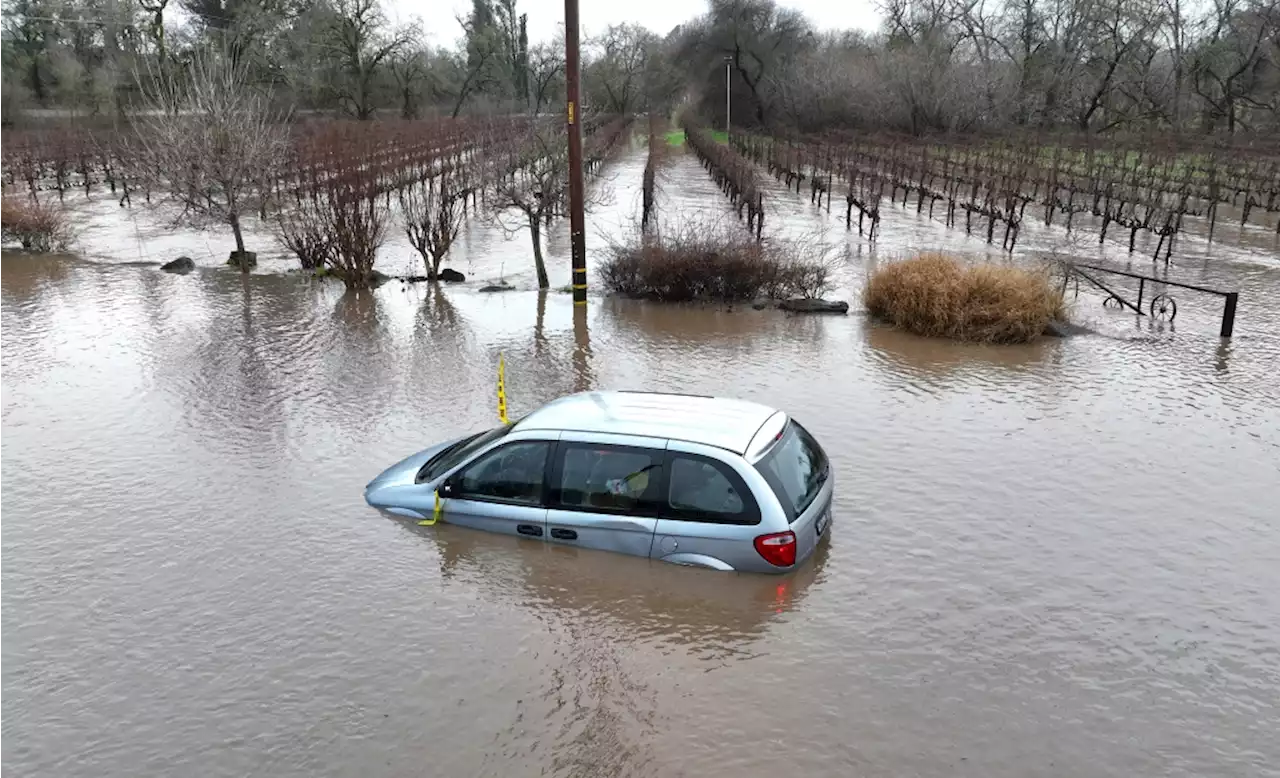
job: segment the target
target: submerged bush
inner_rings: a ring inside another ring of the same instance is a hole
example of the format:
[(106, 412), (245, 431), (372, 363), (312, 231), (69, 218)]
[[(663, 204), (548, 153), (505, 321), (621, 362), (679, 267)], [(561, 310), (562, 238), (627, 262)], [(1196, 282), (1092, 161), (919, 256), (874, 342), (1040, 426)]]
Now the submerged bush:
[(25, 250), (45, 253), (66, 250), (72, 239), (72, 232), (66, 212), (52, 205), (33, 202), (24, 198), (9, 196), (0, 201), (0, 229), (5, 240), (18, 241)]
[(331, 275), (341, 279), (350, 288), (365, 288), (378, 285), (380, 276), (373, 268), (378, 251), (386, 239), (389, 212), (384, 198), (358, 190), (336, 186), (329, 191), (312, 191), (294, 207), (281, 213), (276, 222), (276, 235), (281, 244), (298, 258), (304, 270), (317, 271), (316, 275)]
[(297, 207), (280, 213), (277, 219), (277, 238), (284, 247), (298, 258), (303, 270), (321, 270), (331, 258), (335, 242), (333, 238), (331, 225), (326, 218), (326, 211), (313, 199), (300, 201)]
[(878, 269), (868, 280), (863, 299), (872, 316), (919, 335), (992, 343), (1014, 343), (1030, 341), (1041, 335), (1049, 321), (1063, 316), (1064, 299), (1047, 274), (1014, 267), (990, 265), (967, 265), (951, 257), (939, 254), (925, 254), (911, 259), (890, 263)]
[(602, 282), (612, 292), (628, 296), (674, 302), (699, 301), (736, 302), (762, 298), (818, 297), (828, 288), (830, 265), (821, 249), (804, 244), (762, 243), (743, 233), (736, 223), (731, 231), (703, 223), (689, 223), (662, 235), (640, 236), (633, 243), (612, 245), (600, 271)]

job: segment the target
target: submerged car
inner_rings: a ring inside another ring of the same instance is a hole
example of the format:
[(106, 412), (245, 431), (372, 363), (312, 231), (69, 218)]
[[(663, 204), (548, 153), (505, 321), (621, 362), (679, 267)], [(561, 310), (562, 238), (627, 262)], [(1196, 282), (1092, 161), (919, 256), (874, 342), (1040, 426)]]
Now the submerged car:
[(511, 424), (428, 448), (387, 469), (365, 487), (365, 499), (371, 506), (395, 515), (415, 519), (431, 519), (439, 494), (442, 521), (478, 529), (728, 571), (785, 572), (804, 562), (830, 531), (833, 480), (827, 456), (810, 433), (785, 413), (753, 402), (704, 396), (595, 390), (560, 398)]

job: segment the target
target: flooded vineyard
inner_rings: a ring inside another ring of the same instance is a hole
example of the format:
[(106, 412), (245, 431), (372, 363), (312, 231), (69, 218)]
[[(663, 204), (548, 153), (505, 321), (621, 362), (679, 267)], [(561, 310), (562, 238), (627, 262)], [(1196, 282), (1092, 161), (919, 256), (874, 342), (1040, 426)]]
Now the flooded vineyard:
[[(1272, 213), (1219, 221), (1211, 244), (1198, 217), (1187, 216), (1168, 267), (1152, 264), (1156, 232), (1110, 234), (1024, 219), (1013, 252), (886, 196), (874, 243), (847, 226), (839, 188), (830, 213), (759, 166), (765, 239), (817, 237), (834, 252), (833, 296), (851, 301), (850, 316), (804, 317), (740, 306), (670, 306), (594, 295), (584, 311), (560, 291), (537, 292), (528, 236), (469, 218), (446, 263), (468, 275), (463, 285), (392, 283), (357, 292), (303, 275), (257, 221), (245, 225), (260, 266), (247, 276), (224, 266), (229, 235), (172, 228), (168, 215), (99, 191), (66, 193), (80, 228), (75, 256), (4, 255), (2, 276), (4, 769), (16, 775), (476, 775), (1253, 776), (1275, 774), (1280, 760), (1280, 543), (1273, 512), (1280, 493), (1280, 256)], [(362, 502), (361, 488), (379, 469), (427, 443), (494, 424), (494, 371), (503, 354), (513, 414), (579, 389), (636, 388), (739, 396), (787, 409), (829, 450), (838, 484), (832, 538), (809, 567), (783, 577), (728, 575), (381, 517)], [(1235, 338), (1218, 339), (1219, 301), (1187, 297), (1172, 327), (1102, 306), (1102, 296), (1082, 289), (1072, 315), (1092, 333), (1001, 348), (921, 339), (879, 326), (860, 312), (860, 286), (876, 263), (935, 249), (1019, 264), (1056, 254), (1241, 293)], [(591, 279), (608, 241), (637, 228), (646, 151), (637, 141), (617, 153), (594, 181), (602, 202), (587, 218)], [(676, 150), (658, 174), (658, 224), (697, 214), (736, 221), (729, 203), (693, 155)], [(568, 230), (557, 220), (544, 237), (552, 290), (570, 282)], [(377, 262), (388, 275), (418, 274), (422, 262), (396, 227)], [(170, 276), (155, 266), (183, 253), (197, 261), (196, 273)], [(486, 295), (477, 288), (502, 278), (517, 289)]]

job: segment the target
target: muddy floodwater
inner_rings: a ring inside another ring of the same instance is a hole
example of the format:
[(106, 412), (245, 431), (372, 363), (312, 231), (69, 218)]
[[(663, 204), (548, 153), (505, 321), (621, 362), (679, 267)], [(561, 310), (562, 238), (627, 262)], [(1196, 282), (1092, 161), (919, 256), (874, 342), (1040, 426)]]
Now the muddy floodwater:
[[(939, 247), (981, 255), (986, 245), (899, 207), (889, 211), (874, 251), (800, 196), (777, 191), (768, 227), (777, 234), (821, 232), (837, 250), (837, 295), (854, 301), (849, 317), (802, 318), (771, 311), (657, 305), (598, 297), (577, 313), (566, 294), (534, 292), (526, 236), (472, 224), (452, 261), (470, 279), (444, 290), (395, 282), (360, 296), (286, 272), (287, 261), (268, 257), (248, 279), (220, 266), (226, 236), (172, 230), (157, 216), (128, 217), (106, 199), (78, 204), (84, 225), (79, 257), (3, 256), (3, 771), (12, 776), (879, 776), (1263, 776), (1280, 772), (1280, 258), (1269, 225), (1181, 243), (1168, 277), (1242, 293), (1235, 339), (1217, 338), (1218, 301), (1185, 299), (1173, 328), (1105, 308), (1086, 292), (1075, 307), (1093, 334), (998, 349), (919, 339), (877, 326), (861, 313), (856, 291), (874, 263), (907, 251)], [(517, 415), (575, 389), (638, 388), (740, 396), (787, 409), (827, 447), (838, 482), (832, 539), (802, 571), (781, 577), (722, 574), (472, 532), (399, 523), (367, 508), (360, 489), (378, 470), (428, 443), (495, 424), (494, 368), (504, 354), (510, 405)], [(644, 151), (634, 150), (609, 167), (613, 200), (590, 218), (593, 251), (633, 219)], [(665, 174), (665, 213), (725, 211), (714, 188), (689, 157), (679, 157)], [(1153, 268), (1113, 246), (1029, 227), (1016, 259), (1069, 250), (1118, 267)], [(563, 227), (548, 237), (553, 285), (569, 281)], [(201, 266), (185, 278), (161, 273), (152, 264), (184, 252)], [(393, 240), (382, 266), (393, 272), (411, 267), (406, 246)], [(520, 290), (488, 296), (475, 288), (503, 276)]]

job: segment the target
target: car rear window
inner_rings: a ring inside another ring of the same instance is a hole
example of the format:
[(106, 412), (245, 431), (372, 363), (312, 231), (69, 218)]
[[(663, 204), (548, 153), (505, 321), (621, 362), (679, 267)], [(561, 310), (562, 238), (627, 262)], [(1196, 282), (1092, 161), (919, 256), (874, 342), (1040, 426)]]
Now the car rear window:
[(741, 525), (757, 525), (761, 520), (759, 508), (744, 480), (726, 463), (696, 454), (680, 452), (668, 452), (669, 479), (667, 501), (663, 517), (670, 520)]
[(791, 521), (795, 521), (811, 504), (827, 480), (829, 467), (825, 453), (809, 433), (793, 420), (787, 426), (777, 444), (762, 458), (757, 467), (772, 488), (785, 509), (789, 511)]

